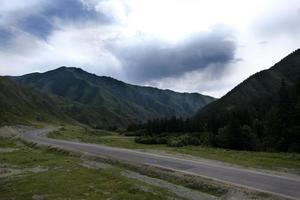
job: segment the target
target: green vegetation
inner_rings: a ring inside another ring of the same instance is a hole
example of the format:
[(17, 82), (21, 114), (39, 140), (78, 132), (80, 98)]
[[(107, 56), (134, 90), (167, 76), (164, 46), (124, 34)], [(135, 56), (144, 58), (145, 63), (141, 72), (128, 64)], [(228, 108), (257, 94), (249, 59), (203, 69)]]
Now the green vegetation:
[(36, 148), (25, 145), (17, 140), (0, 138), (0, 143), (1, 149), (6, 148), (14, 148), (14, 151), (8, 152), (0, 151), (0, 193), (1, 199), (79, 199), (159, 199), (172, 198), (182, 199), (163, 189), (146, 184), (140, 181), (128, 178), (121, 175), (121, 168), (116, 167), (95, 169), (82, 166), (83, 160), (78, 157), (73, 157), (62, 151), (58, 151), (54, 149), (40, 148)]
[[(133, 137), (120, 136), (119, 134), (112, 132), (86, 129), (78, 126), (67, 126), (57, 131), (52, 132), (47, 136), (51, 138), (80, 141), (90, 143), (104, 144), (108, 146), (125, 148), (132, 149), (144, 149), (146, 145), (135, 143)], [(208, 180), (197, 179), (193, 177), (184, 176), (164, 171), (163, 172), (154, 168), (142, 166), (136, 166), (125, 162), (123, 163), (117, 163), (114, 161), (108, 160), (105, 162), (111, 162), (115, 165), (121, 166), (128, 169), (132, 170), (151, 177), (156, 178), (170, 182), (175, 184), (180, 185), (206, 193), (216, 196), (220, 196), (224, 195), (227, 191), (225, 187), (217, 185)], [(146, 147), (153, 147), (154, 149), (158, 147), (157, 145), (149, 145)], [(162, 145), (161, 148), (165, 148)]]
[(141, 137), (136, 139), (136, 142), (147, 144), (167, 144), (170, 146), (205, 145), (236, 150), (246, 150), (276, 152), (300, 152), (300, 49), (299, 49), (268, 70), (265, 70), (254, 75), (239, 85), (222, 98), (204, 107), (194, 118), (188, 119), (179, 118), (175, 117), (169, 118), (154, 119), (142, 124), (133, 124), (127, 127), (127, 131), (133, 132)]
[(69, 116), (82, 123), (87, 124), (95, 128), (99, 128), (114, 129), (118, 127), (125, 127), (130, 123), (138, 121), (143, 121), (154, 118), (173, 115), (186, 117), (191, 116), (199, 109), (211, 102), (215, 100), (214, 98), (195, 93), (190, 94), (186, 93), (179, 93), (168, 90), (161, 90), (156, 88), (135, 86), (119, 81), (109, 77), (100, 77), (77, 68), (72, 68), (63, 67), (44, 73), (35, 73), (12, 78), (21, 84), (32, 87), (62, 97), (66, 100), (70, 101), (66, 109)]
[(55, 70), (44, 73), (35, 73), (17, 77), (0, 77), (0, 125), (11, 124), (30, 124), (34, 122), (62, 123), (83, 124), (96, 128), (104, 128), (110, 130), (114, 130), (118, 128), (124, 128), (129, 124), (137, 121), (141, 122), (152, 118), (175, 115), (182, 116), (190, 116), (194, 114), (196, 110), (215, 100), (214, 98), (198, 94), (177, 93), (172, 91), (146, 87), (141, 87), (127, 84), (109, 77), (99, 77), (77, 68), (70, 68), (62, 67)]
[(110, 146), (126, 148), (133, 149), (146, 148), (144, 147), (153, 148), (158, 146), (156, 145), (150, 145), (146, 146), (142, 144), (135, 143), (134, 141), (134, 137), (121, 136), (117, 133), (107, 131), (103, 130), (92, 130), (83, 128), (79, 126), (70, 126), (70, 125), (64, 127), (57, 131), (52, 132), (48, 134), (48, 137), (53, 138), (69, 140), (78, 140), (82, 142), (91, 143), (104, 144)]
[[(199, 158), (209, 159), (242, 166), (300, 174), (300, 105), (300, 50), (297, 50), (270, 69), (257, 73), (239, 85), (215, 103), (213, 98), (197, 94), (182, 94), (166, 90), (129, 85), (108, 77), (100, 77), (87, 73), (80, 69), (63, 67), (46, 73), (36, 73), (10, 79), (5, 77), (0, 77), (0, 126), (8, 124), (34, 124), (41, 127), (46, 123), (66, 125), (59, 130), (48, 134), (53, 138), (72, 140), (147, 151), (152, 150), (183, 156), (191, 155)], [(24, 144), (15, 139), (0, 139), (0, 197), (6, 199), (30, 199), (35, 198), (57, 199), (61, 198), (82, 199), (105, 199), (109, 197), (113, 199), (158, 199), (175, 196), (167, 191), (122, 176), (122, 166), (110, 168), (96, 169), (84, 167), (80, 158), (70, 156), (68, 152), (45, 148), (36, 148), (34, 144)], [(196, 189), (221, 196), (225, 191), (209, 186), (201, 182), (192, 182)], [(190, 179), (183, 179), (155, 173), (151, 175), (191, 187)], [(128, 125), (126, 136), (100, 129), (114, 130)], [(191, 118), (187, 118), (208, 103), (210, 103)]]
[(269, 69), (255, 74), (240, 84), (219, 100), (200, 110), (195, 119), (196, 121), (201, 122), (206, 129), (212, 132), (215, 137), (212, 142), (214, 146), (224, 147), (234, 149), (260, 150), (267, 151), (296, 152), (300, 152), (300, 85), (300, 49), (292, 53)]
[(36, 90), (21, 86), (17, 84), (13, 81), (8, 78), (4, 77), (0, 77), (0, 125), (9, 124), (29, 124), (34, 121), (42, 122), (47, 122), (56, 123), (62, 121), (71, 123), (72, 121), (63, 111), (64, 101), (59, 98), (52, 95), (41, 92)]
[(295, 153), (280, 153), (258, 152), (242, 151), (230, 150), (200, 146), (170, 147), (166, 145), (159, 144), (155, 145), (155, 144), (150, 145), (138, 143), (135, 142), (135, 137), (128, 137), (115, 134), (117, 133), (105, 132), (99, 133), (91, 131), (86, 131), (85, 129), (75, 126), (67, 126), (59, 131), (53, 132), (48, 135), (49, 137), (70, 140), (77, 140), (90, 143), (96, 143), (109, 146), (127, 148), (131, 149), (152, 150), (159, 150), (168, 153), (177, 153), (195, 156), (201, 158), (222, 161), (231, 164), (240, 165), (245, 167), (249, 167), (283, 171), (300, 174), (300, 155)]

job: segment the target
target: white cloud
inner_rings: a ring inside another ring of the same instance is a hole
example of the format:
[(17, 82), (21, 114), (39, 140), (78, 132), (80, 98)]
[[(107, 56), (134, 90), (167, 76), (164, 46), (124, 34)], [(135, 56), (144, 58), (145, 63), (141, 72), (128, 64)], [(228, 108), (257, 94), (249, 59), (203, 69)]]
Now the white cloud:
[(0, 74), (16, 74), (29, 73), (33, 71), (42, 71), (61, 66), (72, 66), (81, 67), (92, 72), (109, 75), (118, 75), (119, 71), (121, 71), (119, 61), (110, 52), (105, 49), (103, 42), (111, 37), (105, 27), (91, 26), (86, 27), (68, 26), (63, 29), (59, 29), (55, 31), (48, 37), (47, 41), (42, 41), (35, 37), (29, 34), (17, 34), (18, 36), (14, 40), (11, 48), (8, 50), (0, 52), (0, 62), (1, 66), (6, 66), (0, 68)]
[[(179, 91), (190, 91), (219, 96), (224, 94), (239, 82), (256, 72), (269, 67), (295, 49), (299, 48), (300, 42), (300, 23), (299, 0), (254, 0), (250, 1), (230, 0), (223, 1), (215, 0), (153, 0), (149, 1), (135, 0), (79, 0), (87, 10), (92, 10), (111, 18), (113, 22), (105, 23), (90, 19), (68, 21), (58, 16), (54, 17), (51, 22), (56, 27), (43, 40), (19, 28), (17, 21), (29, 15), (36, 14), (41, 15), (53, 1), (41, 0), (28, 0), (24, 1), (16, 0), (4, 1), (0, 2), (0, 35), (2, 29), (7, 29), (13, 33), (13, 38), (0, 46), (0, 74), (18, 75), (35, 71), (44, 71), (64, 65), (81, 67), (88, 71), (102, 75), (109, 75), (126, 81), (135, 82), (127, 76), (132, 72), (131, 70), (111, 47), (117, 47), (116, 42), (126, 45), (123, 53), (128, 54), (133, 51), (130, 47), (148, 48), (144, 43), (149, 43), (153, 46), (163, 47), (165, 46), (177, 48), (179, 44), (184, 43), (184, 39), (198, 34), (209, 33), (216, 24), (222, 24), (235, 32), (235, 42), (238, 46), (234, 58), (241, 58), (240, 62), (230, 63), (224, 73), (218, 72), (220, 76), (215, 76), (214, 66), (192, 71), (183, 70), (182, 74), (175, 77), (162, 77), (140, 83), (143, 84), (167, 88)], [(138, 57), (130, 56), (128, 63), (138, 61)], [(181, 68), (187, 67), (182, 64)]]

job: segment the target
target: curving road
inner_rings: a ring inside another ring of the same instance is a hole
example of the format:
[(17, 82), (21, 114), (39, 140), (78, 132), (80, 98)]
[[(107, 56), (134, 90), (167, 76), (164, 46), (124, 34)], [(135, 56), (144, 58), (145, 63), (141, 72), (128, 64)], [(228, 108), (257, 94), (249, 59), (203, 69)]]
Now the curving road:
[(166, 168), (186, 173), (205, 177), (239, 186), (269, 193), (293, 199), (300, 199), (300, 180), (296, 178), (295, 179), (258, 172), (250, 170), (213, 164), (202, 162), (176, 158), (169, 156), (164, 156), (125, 149), (104, 146), (100, 145), (60, 140), (47, 138), (45, 134), (54, 129), (36, 129), (28, 131), (21, 135), (24, 140), (40, 144), (47, 145), (56, 146), (66, 150), (84, 152), (96, 154), (100, 154), (121, 160), (122, 160), (159, 167)]

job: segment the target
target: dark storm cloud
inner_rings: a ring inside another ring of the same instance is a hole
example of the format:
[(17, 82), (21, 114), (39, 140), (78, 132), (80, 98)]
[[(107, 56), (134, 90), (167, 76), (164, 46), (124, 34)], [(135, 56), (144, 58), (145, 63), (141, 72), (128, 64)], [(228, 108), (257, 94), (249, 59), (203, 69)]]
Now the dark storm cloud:
[(0, 26), (0, 48), (1, 46), (3, 47), (7, 45), (8, 45), (10, 39), (12, 39), (13, 35), (13, 33), (9, 30), (5, 28)]
[(47, 16), (41, 15), (32, 15), (34, 16), (29, 16), (25, 17), (19, 21), (18, 25), (18, 29), (19, 28), (24, 31), (31, 34), (43, 39), (46, 39), (48, 35), (50, 35), (53, 30), (54, 30), (54, 26), (52, 24), (50, 20)]
[(188, 72), (202, 70), (212, 65), (213, 65), (217, 71), (216, 74), (224, 70), (227, 64), (234, 61), (234, 57), (236, 48), (236, 43), (231, 37), (231, 33), (221, 30), (215, 30), (215, 31), (203, 34), (199, 34), (184, 41), (173, 45), (168, 44), (157, 41), (141, 41), (137, 43), (131, 42), (128, 44), (120, 44), (114, 47), (113, 51), (123, 64), (125, 73), (128, 72), (127, 75), (129, 79), (138, 82), (142, 82), (161, 79), (161, 78), (174, 77), (179, 77)]
[(44, 3), (41, 10), (40, 8), (37, 12), (35, 10), (27, 11), (25, 16), (21, 16), (17, 13), (15, 13), (16, 21), (12, 25), (16, 28), (45, 40), (50, 34), (51, 34), (53, 30), (57, 29), (55, 22), (55, 20), (60, 20), (64, 22), (75, 22), (77, 23), (81, 21), (87, 22), (90, 21), (94, 21), (98, 23), (112, 23), (112, 19), (104, 13), (98, 12), (94, 9), (90, 9), (85, 6), (80, 0), (52, 0)]
[(93, 18), (97, 18), (97, 14), (94, 9), (93, 11), (92, 9), (88, 9), (79, 1), (81, 0), (53, 0), (55, 1), (51, 1), (44, 12), (44, 15), (47, 16), (52, 17), (56, 16), (63, 19), (72, 20), (76, 20), (82, 18), (87, 18), (85, 19)]

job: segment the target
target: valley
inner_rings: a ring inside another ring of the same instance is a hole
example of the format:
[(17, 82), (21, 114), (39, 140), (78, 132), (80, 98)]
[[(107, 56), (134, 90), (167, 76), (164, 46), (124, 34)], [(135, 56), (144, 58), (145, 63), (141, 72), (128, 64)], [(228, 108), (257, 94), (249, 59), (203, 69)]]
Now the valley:
[(242, 0), (175, 0), (25, 0), (0, 0), (0, 200), (300, 200), (300, 7), (299, 0)]
[[(269, 69), (258, 73), (247, 79), (223, 97), (219, 99), (195, 93), (181, 93), (154, 88), (131, 85), (109, 77), (102, 77), (86, 72), (81, 69), (63, 67), (43, 73), (36, 73), (11, 77), (0, 77), (0, 120), (1, 156), (0, 193), (7, 199), (57, 199), (67, 197), (73, 199), (106, 199), (110, 197), (117, 199), (161, 199), (166, 196), (170, 199), (294, 199), (300, 198), (298, 189), (300, 172), (299, 139), (299, 83), (298, 76), (300, 51), (297, 50)], [(70, 190), (65, 191), (58, 189), (69, 183)], [(110, 183), (101, 185), (101, 181)], [(24, 182), (27, 187), (21, 188)]]

